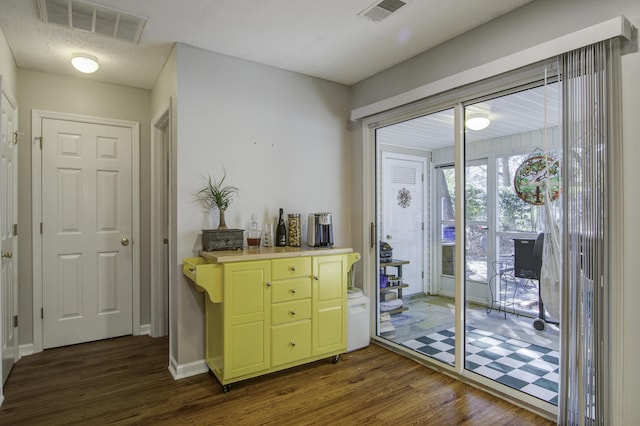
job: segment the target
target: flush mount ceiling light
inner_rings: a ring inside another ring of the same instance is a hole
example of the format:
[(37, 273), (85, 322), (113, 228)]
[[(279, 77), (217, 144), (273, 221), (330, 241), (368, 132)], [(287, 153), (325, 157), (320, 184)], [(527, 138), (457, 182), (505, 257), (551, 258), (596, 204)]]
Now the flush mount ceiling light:
[(465, 123), (466, 127), (471, 130), (476, 130), (474, 131), (482, 130), (489, 126), (490, 122), (488, 114), (479, 113), (475, 113), (470, 115), (467, 119)]
[(98, 70), (99, 66), (98, 62), (96, 58), (92, 56), (84, 54), (74, 54), (72, 57), (71, 62), (74, 68), (81, 72), (86, 73), (92, 73)]

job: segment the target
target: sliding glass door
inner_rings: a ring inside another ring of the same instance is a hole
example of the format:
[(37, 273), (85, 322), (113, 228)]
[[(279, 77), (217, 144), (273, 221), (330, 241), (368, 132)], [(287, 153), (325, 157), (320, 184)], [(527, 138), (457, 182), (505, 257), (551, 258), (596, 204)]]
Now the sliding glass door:
[[(514, 78), (508, 83), (484, 86), (472, 97), (468, 89), (458, 97), (452, 95), (450, 104), (440, 100), (409, 116), (399, 116), (375, 122), (376, 206), (374, 242), (376, 249), (374, 302), (377, 340), (439, 367), (548, 410), (558, 403), (559, 328), (556, 314), (546, 310), (543, 295), (550, 296), (540, 284), (541, 237), (562, 218), (562, 195), (559, 190), (562, 153), (560, 136), (558, 83), (544, 80), (543, 66), (527, 72), (527, 78)], [(474, 130), (464, 120), (473, 117), (488, 117), (489, 126)], [(407, 241), (420, 242), (418, 247)]]
[[(465, 257), (468, 272), (465, 281), (465, 369), (469, 371), (554, 405), (558, 404), (559, 330), (557, 321), (544, 307), (543, 293), (549, 296), (541, 287), (540, 274), (543, 258), (544, 236), (559, 228), (562, 208), (560, 180), (561, 145), (558, 122), (559, 113), (558, 84), (541, 82), (519, 90), (465, 105), (465, 117), (490, 116), (498, 117), (509, 111), (512, 117), (508, 123), (491, 122), (485, 132), (466, 127), (464, 144), (466, 169), (465, 180), (465, 206), (466, 218)], [(479, 286), (484, 288), (484, 297)]]
[[(455, 180), (453, 164), (453, 109), (449, 108), (376, 129), (377, 227), (377, 245), (378, 249), (376, 303), (377, 336), (387, 341), (405, 348), (411, 348), (422, 354), (452, 365), (454, 354), (453, 336), (455, 301), (455, 284), (453, 274), (453, 264), (455, 231), (454, 220)], [(438, 334), (440, 346), (436, 348), (429, 345), (429, 336), (442, 331), (446, 334)]]

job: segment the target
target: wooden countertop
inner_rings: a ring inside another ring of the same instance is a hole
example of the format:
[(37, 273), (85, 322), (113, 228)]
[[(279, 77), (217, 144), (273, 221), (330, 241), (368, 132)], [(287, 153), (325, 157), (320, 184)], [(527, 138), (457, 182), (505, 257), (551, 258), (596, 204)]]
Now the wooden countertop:
[(310, 256), (340, 254), (353, 253), (353, 248), (334, 247), (330, 248), (326, 247), (290, 247), (277, 247), (267, 248), (263, 247), (239, 250), (201, 251), (200, 254), (208, 263), (221, 263), (242, 261), (255, 260), (262, 260), (280, 258)]

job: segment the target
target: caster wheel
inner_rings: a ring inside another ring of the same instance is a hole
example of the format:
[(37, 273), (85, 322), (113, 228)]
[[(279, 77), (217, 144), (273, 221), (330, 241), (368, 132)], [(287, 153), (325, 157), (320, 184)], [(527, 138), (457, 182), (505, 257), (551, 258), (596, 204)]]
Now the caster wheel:
[(545, 321), (539, 318), (534, 320), (533, 325), (534, 329), (541, 332), (546, 330), (547, 325)]
[(226, 393), (230, 391), (231, 387), (231, 385), (229, 384), (225, 385), (223, 385), (222, 388), (224, 393)]
[(339, 355), (336, 355), (331, 358), (333, 359), (331, 359), (333, 364), (337, 364), (337, 363), (339, 360)]

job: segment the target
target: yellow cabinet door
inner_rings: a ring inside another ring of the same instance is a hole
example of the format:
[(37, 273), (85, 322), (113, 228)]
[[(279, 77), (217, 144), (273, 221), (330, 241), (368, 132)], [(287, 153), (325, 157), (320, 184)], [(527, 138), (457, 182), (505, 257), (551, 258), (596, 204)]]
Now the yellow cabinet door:
[(271, 300), (270, 261), (253, 261), (224, 264), (224, 273), (224, 376), (225, 380), (249, 374), (270, 368), (270, 308)]
[(346, 350), (346, 305), (347, 283), (347, 269), (346, 256), (338, 255), (334, 256), (319, 256), (313, 258), (313, 305), (312, 320), (313, 328), (312, 332), (313, 340), (312, 352), (314, 356), (327, 353)]

